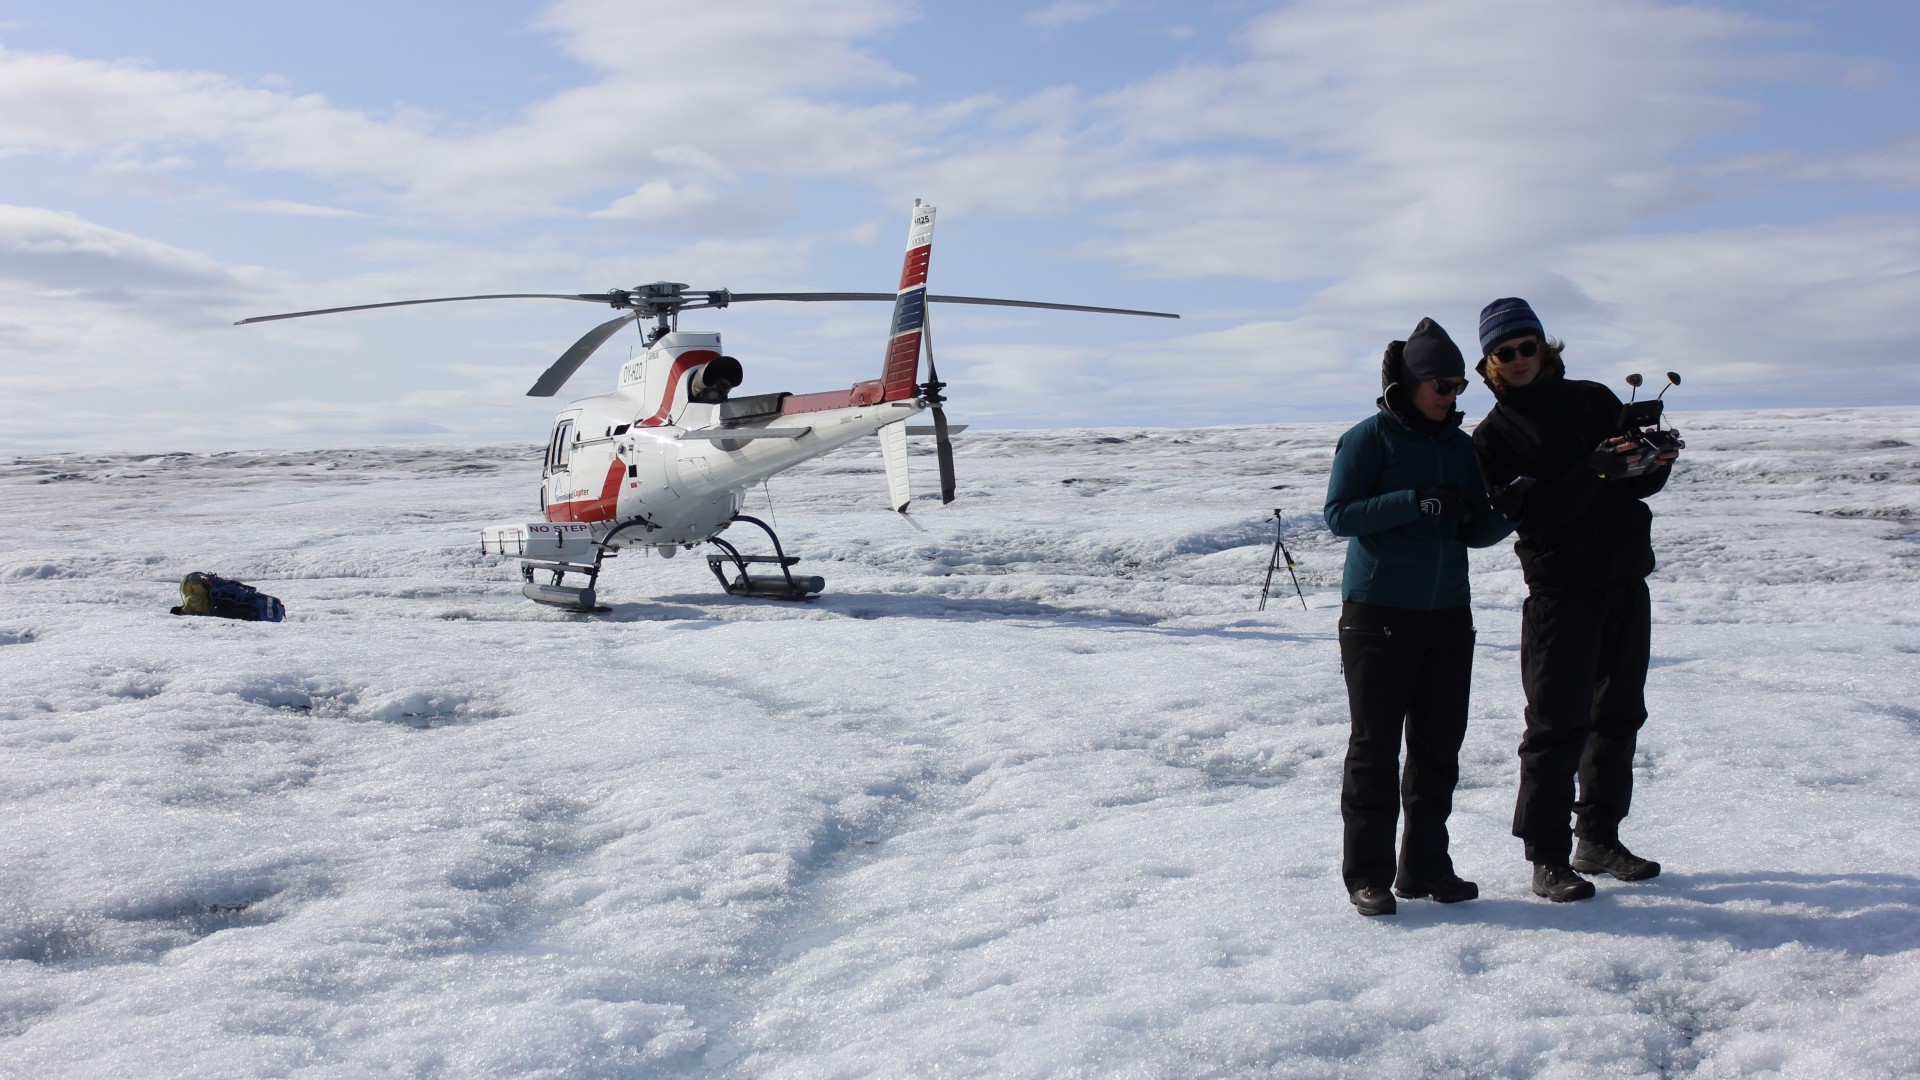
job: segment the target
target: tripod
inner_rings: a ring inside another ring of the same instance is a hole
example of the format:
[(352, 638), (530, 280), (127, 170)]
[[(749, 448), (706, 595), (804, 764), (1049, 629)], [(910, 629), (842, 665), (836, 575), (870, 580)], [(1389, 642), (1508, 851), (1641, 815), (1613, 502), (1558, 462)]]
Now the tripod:
[(1295, 570), (1295, 563), (1284, 543), (1284, 528), (1281, 510), (1277, 509), (1273, 513), (1273, 519), (1276, 523), (1276, 540), (1269, 564), (1259, 603), (1258, 610), (1264, 611), (1269, 596), (1274, 575), (1283, 562), (1292, 580), (1304, 611), (1308, 610)]

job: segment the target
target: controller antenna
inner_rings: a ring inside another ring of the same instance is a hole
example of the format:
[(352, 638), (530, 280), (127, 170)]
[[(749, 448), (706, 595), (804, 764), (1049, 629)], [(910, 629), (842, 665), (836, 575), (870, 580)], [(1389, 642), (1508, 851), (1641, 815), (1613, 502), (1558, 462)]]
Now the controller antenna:
[(1643, 378), (1638, 372), (1627, 375), (1625, 380), (1632, 389), (1630, 396), (1630, 405), (1637, 396), (1637, 392), (1643, 383)]
[(1681, 376), (1676, 372), (1668, 371), (1666, 375), (1668, 381), (1668, 385), (1662, 388), (1655, 400), (1660, 400), (1668, 388), (1680, 385), (1681, 381)]

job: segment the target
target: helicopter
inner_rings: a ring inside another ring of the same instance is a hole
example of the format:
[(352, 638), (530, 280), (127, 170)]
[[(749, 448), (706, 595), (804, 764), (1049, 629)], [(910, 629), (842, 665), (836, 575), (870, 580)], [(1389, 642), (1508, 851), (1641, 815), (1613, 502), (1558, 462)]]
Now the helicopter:
[[(742, 512), (746, 490), (787, 469), (874, 434), (879, 435), (891, 507), (913, 525), (907, 471), (908, 417), (931, 410), (943, 504), (953, 502), (956, 488), (951, 433), (943, 408), (945, 387), (934, 364), (927, 304), (946, 303), (1062, 310), (1178, 319), (1174, 313), (1032, 301), (929, 294), (926, 286), (936, 208), (915, 199), (899, 286), (894, 293), (697, 290), (667, 280), (601, 293), (510, 293), (391, 301), (245, 318), (239, 325), (361, 310), (474, 300), (555, 299), (600, 303), (626, 312), (589, 330), (538, 377), (527, 396), (553, 397), (598, 348), (630, 324), (643, 324), (644, 352), (620, 366), (614, 391), (569, 402), (557, 415), (544, 452), (540, 501), (545, 521), (487, 527), (480, 536), (483, 554), (520, 557), (524, 596), (536, 602), (582, 612), (603, 612), (595, 592), (603, 561), (627, 547), (649, 547), (664, 558), (709, 543), (708, 566), (728, 595), (807, 600), (824, 590), (823, 578), (792, 572), (800, 557), (788, 554), (770, 524)], [(880, 377), (826, 392), (733, 395), (745, 378), (740, 361), (722, 352), (720, 333), (679, 329), (681, 312), (773, 300), (802, 302), (893, 301)], [(765, 531), (773, 554), (747, 554), (721, 534), (737, 523)], [(926, 380), (919, 380), (921, 353), (926, 355)]]

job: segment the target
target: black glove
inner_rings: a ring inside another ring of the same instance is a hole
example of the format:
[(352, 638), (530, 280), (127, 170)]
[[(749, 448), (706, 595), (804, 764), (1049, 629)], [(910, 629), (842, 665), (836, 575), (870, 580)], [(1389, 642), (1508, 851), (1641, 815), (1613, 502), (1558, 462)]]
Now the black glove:
[(1622, 478), (1631, 467), (1628, 454), (1617, 449), (1612, 440), (1606, 440), (1599, 444), (1586, 459), (1586, 465), (1594, 471), (1600, 478), (1610, 480)]
[(1449, 517), (1459, 515), (1465, 509), (1465, 498), (1463, 490), (1457, 487), (1445, 486), (1431, 486), (1415, 489), (1416, 501), (1422, 516)]

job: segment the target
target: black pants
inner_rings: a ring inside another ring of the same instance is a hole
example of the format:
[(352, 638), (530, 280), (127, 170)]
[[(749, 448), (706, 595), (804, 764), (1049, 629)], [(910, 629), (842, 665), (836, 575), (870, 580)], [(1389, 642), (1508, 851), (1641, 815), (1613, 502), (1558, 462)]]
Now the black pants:
[(1650, 652), (1650, 600), (1645, 580), (1635, 579), (1593, 591), (1529, 596), (1524, 606), (1521, 658), (1527, 704), (1525, 733), (1519, 748), (1521, 778), (1512, 832), (1525, 841), (1528, 861), (1566, 863), (1571, 855), (1570, 814), (1578, 816), (1578, 835), (1593, 841), (1617, 840), (1619, 823), (1629, 814), (1637, 734), (1647, 717), (1644, 690)]
[[(1340, 801), (1344, 826), (1343, 877), (1348, 889), (1390, 885), (1396, 878), (1394, 833), (1402, 804), (1406, 814), (1396, 873), (1401, 881), (1422, 881), (1452, 873), (1446, 824), (1458, 775), (1458, 752), (1465, 734), (1475, 632), (1468, 607), (1423, 611), (1348, 602), (1343, 605), (1339, 633), (1342, 662), (1348, 690), (1351, 726)], [(1404, 773), (1398, 759), (1403, 730), (1408, 753)]]

